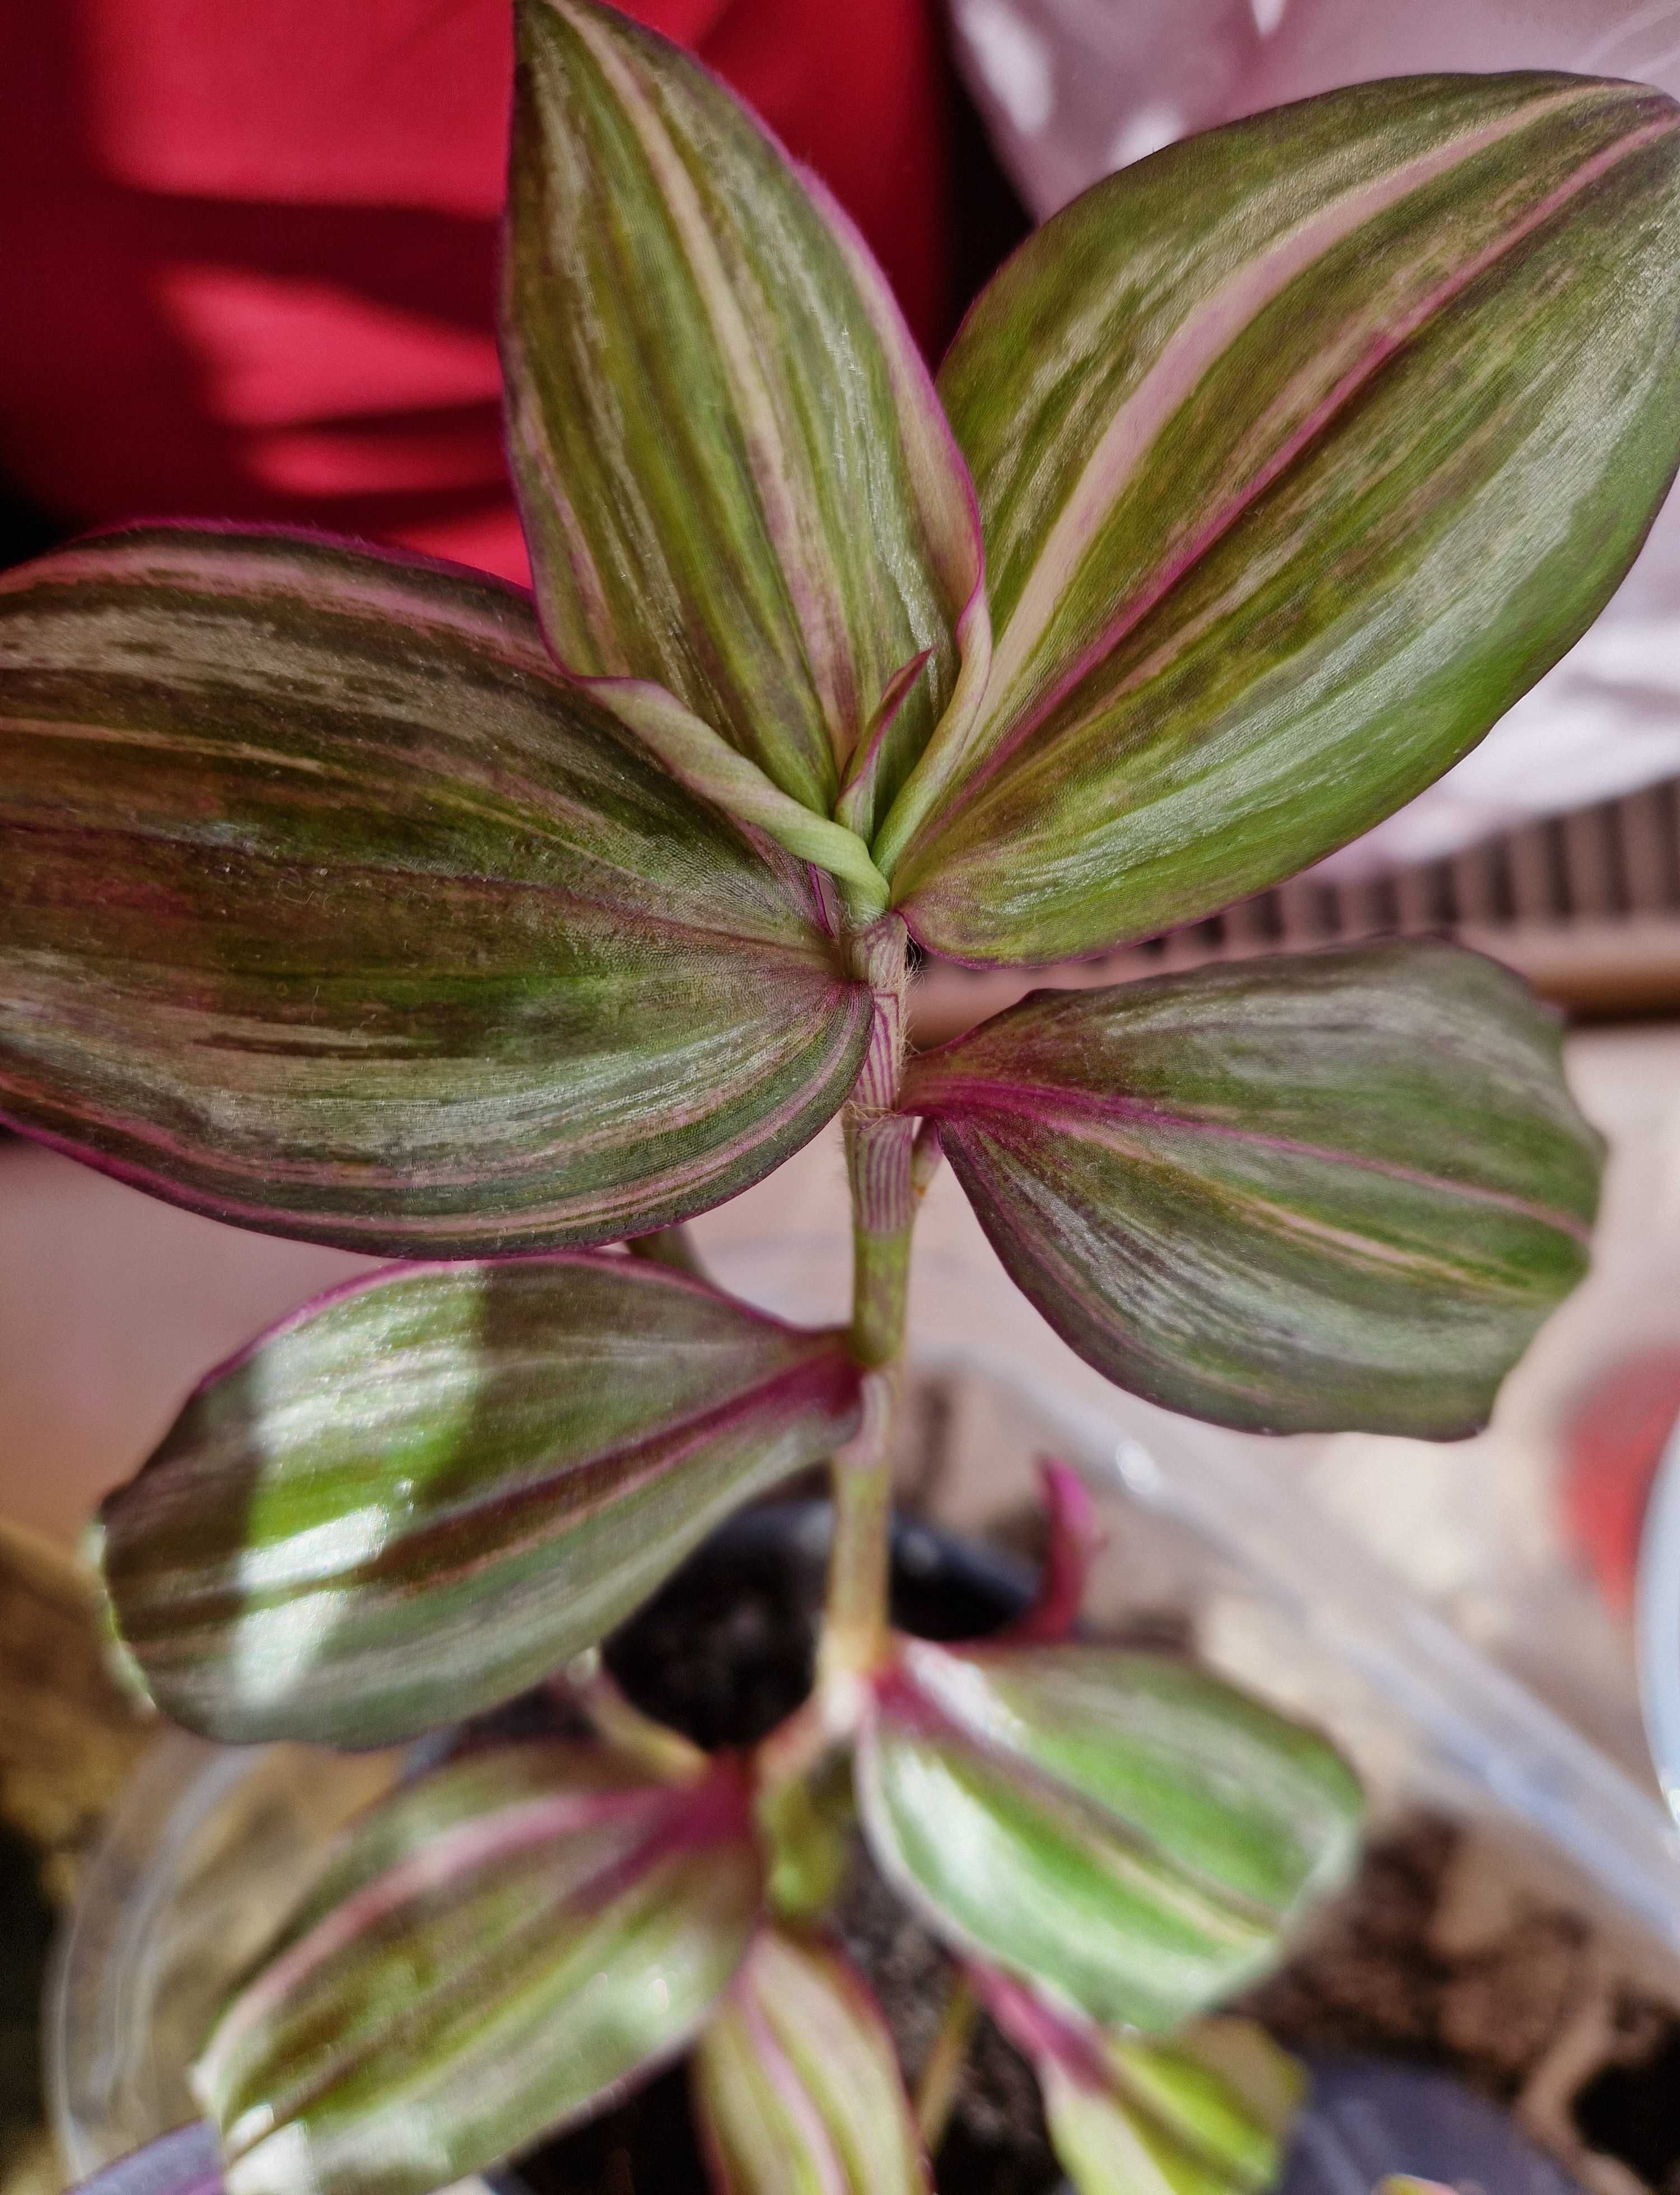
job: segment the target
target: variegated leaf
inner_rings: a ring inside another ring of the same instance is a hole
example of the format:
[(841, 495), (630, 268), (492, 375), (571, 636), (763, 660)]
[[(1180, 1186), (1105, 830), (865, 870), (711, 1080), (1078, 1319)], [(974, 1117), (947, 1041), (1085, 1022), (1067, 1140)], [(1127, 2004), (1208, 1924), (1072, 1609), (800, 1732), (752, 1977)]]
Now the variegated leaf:
[(1636, 552), (1680, 456), (1680, 112), (1648, 87), (1535, 75), (1417, 78), (1345, 89), (1183, 141), (1102, 181), (1046, 225), (1007, 265), (973, 311), (939, 380), (980, 497), (996, 642), (990, 684), (955, 783), (901, 804), (875, 849), (917, 938), (973, 962), (1028, 962), (1091, 953), (1205, 913), (1298, 869), (1393, 810), (1458, 759), (1591, 622)]
[(865, 1724), (857, 1762), (860, 1807), (872, 1852), (893, 1881), (956, 1949), (1011, 1973), (1051, 2003), (1098, 2022), (1164, 2034), (1267, 1969), (1299, 1906), (1343, 1875), (1355, 1847), (1361, 1799), (1353, 1776), (1327, 1742), (1186, 1664), (1160, 1656), (1076, 1646), (955, 1651), (905, 1639)]
[(1307, 2071), (1251, 2022), (1207, 2022), (1206, 2025), (1247, 2030), (1246, 2041), (1252, 2056), (1269, 2058), (1272, 2087), (1287, 2100), (1279, 2111), (1261, 2111), (1227, 2075), (1216, 2059), (1204, 2054), (1197, 2024), (1169, 2043), (1145, 2043), (1122, 2034), (1104, 2037), (1106, 2066), (1111, 2091), (1140, 2118), (1150, 2122), (1175, 2145), (1217, 2174), (1226, 2186), (1260, 2195), (1275, 2182), (1282, 2161), (1283, 2137), (1308, 2088)]
[(363, 1249), (449, 1255), (609, 1239), (677, 1218), (731, 1195), (808, 1138), (845, 1099), (868, 1037), (868, 994), (844, 975), (800, 870), (764, 856), (647, 759), (615, 720), (553, 672), (523, 596), (483, 579), (304, 538), (147, 528), (78, 545), (0, 577), (0, 1112), (29, 1132), (155, 1193), (237, 1223)]
[(1003, 1977), (982, 1969), (978, 1977), (984, 2000), (1003, 2031), (1034, 2065), (1041, 2084), (1051, 2139), (1078, 2195), (1263, 2195), (1279, 2176), (1285, 2137), (1307, 2092), (1307, 2070), (1253, 2020), (1221, 2016), (1193, 2022), (1169, 2042), (1146, 2042), (1125, 2033), (1065, 2019)]
[(611, 1755), (556, 1743), (473, 1753), (401, 1789), (361, 1824), (261, 1967), (234, 1996), (212, 2031), (193, 2071), (195, 2093), (222, 2132), (230, 2195), (426, 2195), (603, 2106), (686, 2044), (745, 1954), (759, 1910), (759, 1870), (739, 1771), (725, 1765), (685, 1788), (638, 1783)]
[(1165, 2045), (1147, 2044), (1123, 2034), (1105, 2037), (1108, 2060), (1117, 2084), (1190, 2146), (1204, 2152), (1238, 2181), (1264, 2188), (1273, 2181), (1285, 2138), (1307, 2100), (1311, 2081), (1306, 2066), (1254, 2019), (1240, 2015), (1215, 2014), (1192, 2022)]
[(786, 795), (826, 817), (833, 814), (844, 773), (906, 665), (927, 652), (927, 666), (891, 718), (859, 827), (892, 795), (955, 690), (960, 646), (984, 654), (978, 527), (969, 484), (932, 389), (883, 281), (855, 232), (725, 89), (674, 46), (593, 0), (522, 0), (502, 323), (512, 462), (547, 638), (566, 667), (595, 678), (651, 682), (748, 758)]
[(1270, 2182), (1237, 2179), (1217, 2166), (1204, 2153), (1175, 2139), (1156, 2118), (1115, 2088), (1054, 2058), (1038, 2066), (1048, 2127), (1057, 2157), (1077, 2195), (1232, 2195), (1239, 2189), (1263, 2190)]
[(692, 2066), (696, 2106), (718, 2195), (932, 2195), (930, 2177), (889, 2032), (879, 2007), (863, 1980), (835, 1950), (815, 1938), (776, 1929), (764, 1932), (701, 2036)]
[(938, 1120), (941, 1144), (1007, 1270), (1068, 1343), (1112, 1380), (1164, 1406), (1227, 1425), (1280, 1432), (1354, 1427), (1435, 1439), (1464, 1436), (1485, 1423), (1500, 1381), (1546, 1316), (1585, 1272), (1602, 1149), (1562, 1080), (1559, 1024), (1516, 977), (1481, 957), (1425, 941), (1263, 959), (1101, 990), (1040, 994), (912, 1064), (904, 1103)]
[(139, 1477), (106, 1502), (98, 1535), (103, 1577), (119, 1643), (153, 1700), (177, 1722), (228, 1742), (289, 1737), (356, 1745), (384, 1743), (478, 1711), (540, 1679), (626, 1617), (734, 1506), (839, 1445), (858, 1423), (857, 1374), (840, 1337), (788, 1328), (667, 1267), (604, 1253), (404, 1269), (341, 1290), (285, 1322), (204, 1383)]

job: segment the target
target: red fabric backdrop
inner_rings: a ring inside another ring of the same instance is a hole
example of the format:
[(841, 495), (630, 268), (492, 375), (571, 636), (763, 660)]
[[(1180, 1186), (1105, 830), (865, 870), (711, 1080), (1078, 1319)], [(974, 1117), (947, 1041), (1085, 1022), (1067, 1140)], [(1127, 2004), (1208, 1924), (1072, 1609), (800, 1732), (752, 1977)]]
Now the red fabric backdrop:
[[(67, 526), (174, 513), (307, 522), (409, 544), (522, 578), (525, 562), (502, 471), (491, 308), (511, 55), (509, 0), (37, 0), (0, 9), (0, 203), (5, 206), (0, 322), (0, 473)], [(943, 78), (927, 0), (637, 0), (629, 12), (696, 49), (829, 183), (870, 239), (927, 344), (944, 333), (947, 247)]]

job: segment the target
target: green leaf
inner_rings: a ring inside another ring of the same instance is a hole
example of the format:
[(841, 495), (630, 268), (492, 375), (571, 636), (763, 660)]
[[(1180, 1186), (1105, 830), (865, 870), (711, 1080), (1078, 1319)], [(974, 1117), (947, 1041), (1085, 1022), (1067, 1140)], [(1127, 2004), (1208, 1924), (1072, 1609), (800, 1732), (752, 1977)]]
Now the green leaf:
[(1204, 914), (1293, 873), (1396, 809), (1464, 754), (1592, 621), (1637, 550), (1680, 455), (1680, 112), (1647, 86), (1532, 74), (1418, 78), (1345, 89), (1183, 141), (1104, 181), (1055, 217), (1009, 261), (969, 316), (939, 382), (980, 498), (996, 643), (990, 685), (955, 784), (890, 817), (874, 850), (919, 941), (971, 962), (1028, 962), (1091, 953)]
[[(1177, 2035), (1169, 2048), (1146, 2045), (1126, 2037), (1110, 2037), (1109, 2048), (1117, 2081), (1137, 2094), (1186, 2140), (1201, 2147), (1238, 2177), (1264, 2186), (1275, 2179), (1278, 2154), (1308, 2096), (1312, 2083), (1307, 2067), (1254, 2019), (1243, 2015), (1215, 2014), (1194, 2021)], [(1152, 2060), (1153, 2073), (1146, 2079), (1140, 2061)], [(1173, 2075), (1163, 2078), (1162, 2065), (1170, 2057)]]
[(591, 0), (522, 0), (502, 320), (511, 454), (546, 632), (559, 660), (580, 676), (649, 683), (750, 759), (783, 794), (828, 817), (846, 768), (904, 665), (927, 650), (928, 667), (892, 722), (875, 794), (889, 800), (952, 696), (960, 669), (957, 631), (979, 585), (979, 548), (971, 490), (933, 392), (882, 279), (849, 224), (723, 87), (671, 43)]
[(1237, 2180), (1220, 2169), (1207, 2156), (1175, 2139), (1150, 2112), (1139, 2109), (1114, 2088), (1084, 2077), (1081, 2071), (1052, 2058), (1038, 2066), (1048, 2128), (1057, 2158), (1077, 2195), (1233, 2195), (1233, 2189), (1267, 2185)]
[(1000, 1975), (982, 1969), (978, 1978), (984, 2002), (1005, 2033), (1032, 2062), (1041, 2083), (1052, 2143), (1079, 2195), (1260, 2195), (1279, 2177), (1285, 2139), (1308, 2089), (1307, 2069), (1250, 2019), (1222, 2016), (1193, 2022), (1169, 2043), (1152, 2042), (1063, 2019)]
[(424, 2195), (600, 2108), (685, 2045), (744, 1956), (759, 1912), (759, 1875), (738, 1772), (721, 1766), (704, 1783), (679, 1789), (638, 1783), (609, 1755), (551, 1742), (472, 1754), (401, 1789), (361, 1825), (261, 1967), (234, 1996), (210, 2035), (193, 2074), (197, 2096), (222, 2133), (231, 2195)]
[(865, 1982), (834, 1950), (814, 1937), (765, 1930), (701, 2037), (693, 2065), (695, 2100), (718, 2195), (932, 2195), (928, 2170), (886, 2021)]
[(304, 538), (147, 528), (74, 547), (0, 577), (0, 1112), (31, 1132), (153, 1192), (236, 1223), (367, 1251), (453, 1256), (610, 1239), (676, 1219), (732, 1195), (809, 1138), (844, 1101), (868, 1041), (869, 994), (843, 973), (801, 869), (763, 855), (652, 763), (612, 717), (555, 674), (523, 596), (487, 579)]
[(1353, 1775), (1325, 1741), (1183, 1662), (1094, 1646), (952, 1651), (904, 1639), (859, 1743), (857, 1777), (864, 1829), (879, 1864), (955, 1948), (1014, 1974), (1052, 2005), (1100, 2023), (1164, 2034), (1266, 1970), (1300, 1905), (1342, 1878), (1354, 1852), (1361, 1800)]
[(99, 1536), (102, 1573), (119, 1640), (153, 1699), (177, 1722), (228, 1742), (292, 1737), (355, 1745), (382, 1744), (476, 1712), (542, 1679), (620, 1622), (741, 1501), (832, 1451), (858, 1424), (858, 1374), (839, 1336), (788, 1328), (670, 1269), (608, 1253), (415, 1268), (350, 1285), (288, 1320), (201, 1386), (139, 1477), (106, 1502)]
[(1515, 977), (1482, 958), (1428, 941), (1270, 958), (1086, 993), (1040, 993), (911, 1066), (903, 1103), (937, 1120), (942, 1146), (1011, 1276), (1071, 1346), (1112, 1380), (1166, 1407), (1229, 1426), (1279, 1432), (1354, 1427), (1435, 1439), (1464, 1436), (1485, 1423), (1501, 1379), (1585, 1267), (1603, 1147), (1575, 1108), (1562, 1074), (1559, 1024)]

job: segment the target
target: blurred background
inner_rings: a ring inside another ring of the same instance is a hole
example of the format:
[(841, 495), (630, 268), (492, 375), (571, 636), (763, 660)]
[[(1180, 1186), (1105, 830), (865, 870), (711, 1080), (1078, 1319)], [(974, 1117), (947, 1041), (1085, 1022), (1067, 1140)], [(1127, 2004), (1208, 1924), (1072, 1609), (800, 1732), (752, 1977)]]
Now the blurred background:
[[(82, 530), (144, 516), (200, 516), (317, 526), (525, 576), (501, 453), (493, 305), (511, 50), (505, 0), (59, 1), (0, 9), (0, 181), (7, 304), (0, 320), (0, 565)], [(1680, 1405), (1680, 498), (1613, 606), (1578, 648), (1440, 786), (1308, 877), (1188, 930), (1048, 980), (1100, 982), (1147, 968), (1399, 930), (1448, 933), (1511, 963), (1569, 1015), (1572, 1078), (1613, 1152), (1596, 1269), (1510, 1382), (1489, 1432), (1450, 1449), (1365, 1438), (1280, 1444), (1276, 1466), (1305, 1483), (1445, 1614), (1649, 1786), (1635, 1681), (1632, 1599), (1638, 1542), (1659, 1454)], [(696, 49), (824, 176), (863, 227), (934, 362), (969, 297), (1028, 228), (1093, 181), (1184, 134), (1343, 82), (1429, 69), (1541, 67), (1642, 78), (1680, 93), (1680, 0), (637, 0), (630, 12)], [(55, 1628), (75, 1592), (60, 1558), (101, 1492), (132, 1472), (205, 1368), (359, 1260), (240, 1233), (155, 1204), (36, 1147), (0, 1139), (0, 1511), (11, 1598), (28, 1620), (0, 1626), (0, 1904), (10, 1829), (72, 1856), (128, 1756), (117, 1710)], [(838, 1148), (827, 1138), (699, 1231), (720, 1253), (789, 1226), (843, 1243)], [(948, 1178), (929, 1207), (929, 1249), (979, 1276), (1013, 1351), (1059, 1384), (1089, 1379), (1003, 1280)], [(0, 2001), (1, 2170), (27, 2149), (33, 2011)], [(921, 992), (919, 1034), (939, 1039), (1009, 1001), (1025, 981), (935, 968)], [(62, 1726), (43, 1736), (24, 1708), (73, 1678), (91, 1703), (77, 1793), (43, 1800), (43, 1760), (69, 1758)]]

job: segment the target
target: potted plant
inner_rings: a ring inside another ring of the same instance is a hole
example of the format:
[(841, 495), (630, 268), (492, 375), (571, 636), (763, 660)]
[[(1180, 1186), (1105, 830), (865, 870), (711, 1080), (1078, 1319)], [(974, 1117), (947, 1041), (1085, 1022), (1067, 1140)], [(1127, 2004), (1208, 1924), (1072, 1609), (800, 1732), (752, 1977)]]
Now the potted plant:
[[(1436, 78), (1358, 87), (1185, 142), (1100, 185), (1033, 237), (979, 300), (933, 389), (856, 233), (730, 97), (678, 51), (590, 0), (522, 0), (504, 297), (509, 442), (535, 572), (535, 602), (467, 573), (309, 537), (152, 526), (78, 543), (0, 580), (0, 1109), (26, 1133), (218, 1218), (404, 1261), (312, 1305), (209, 1375), (96, 1533), (113, 1644), (165, 1714), (221, 1741), (403, 1744), (550, 1683), (592, 1735), (455, 1743), (361, 1821), (205, 2039), (194, 2077), (231, 2188), (424, 2194), (578, 2119), (686, 2049), (720, 2187), (925, 2188), (928, 2167), (877, 2008), (824, 1935), (854, 1802), (869, 1850), (1039, 2067), (1058, 2147), (1081, 2188), (1263, 2182), (1292, 2087), (1275, 2054), (1206, 2021), (1350, 1863), (1360, 1793), (1325, 1741), (1179, 1658), (1075, 1641), (1081, 1511), (1059, 1478), (1046, 1587), (1009, 1635), (970, 1648), (901, 1637), (887, 1622), (888, 1455), (917, 1201), (948, 1159), (1012, 1276), (1082, 1357), (1132, 1392), (1224, 1426), (1464, 1435), (1585, 1261), (1600, 1153), (1562, 1081), (1556, 1026), (1504, 971), (1431, 942), (1334, 951), (1025, 1002), (930, 1054), (906, 1057), (905, 996), (920, 953), (1012, 965), (1101, 951), (1264, 887), (1371, 825), (1461, 755), (1596, 614), (1635, 552), (1680, 456), (1680, 111), (1645, 87), (1557, 77)], [(815, 1685), (808, 1702), (754, 1748), (707, 1754), (629, 1702), (596, 1650), (731, 1509), (827, 1459), (834, 1524)], [(792, 1328), (695, 1273), (681, 1223), (761, 1177), (841, 1112), (855, 1219), (854, 1316), (841, 1332)]]

